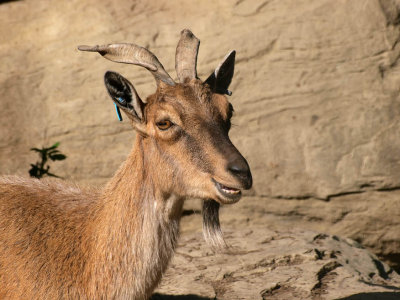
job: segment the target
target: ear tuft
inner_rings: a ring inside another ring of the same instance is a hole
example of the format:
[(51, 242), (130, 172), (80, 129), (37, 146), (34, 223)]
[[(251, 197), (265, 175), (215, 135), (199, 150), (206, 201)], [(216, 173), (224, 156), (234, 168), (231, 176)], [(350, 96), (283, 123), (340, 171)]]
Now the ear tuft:
[(105, 84), (107, 88), (109, 94), (113, 100), (115, 102), (123, 106), (127, 106), (130, 101), (131, 101), (132, 95), (129, 85), (128, 81), (119, 74), (115, 72), (109, 71), (108, 70), (105, 74), (104, 78)]
[(118, 73), (110, 71), (107, 71), (105, 74), (104, 79), (106, 87), (110, 96), (116, 105), (120, 108), (132, 119), (136, 119), (143, 120), (143, 109), (144, 105), (133, 86), (128, 80)]

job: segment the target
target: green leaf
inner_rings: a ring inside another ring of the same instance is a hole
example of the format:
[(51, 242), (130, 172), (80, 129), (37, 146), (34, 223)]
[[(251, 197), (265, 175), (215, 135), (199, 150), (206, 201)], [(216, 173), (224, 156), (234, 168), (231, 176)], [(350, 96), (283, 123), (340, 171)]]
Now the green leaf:
[(63, 154), (50, 154), (49, 156), (51, 160), (55, 161), (58, 160), (62, 160), (66, 159), (66, 156)]
[(41, 153), (43, 152), (43, 149), (33, 148), (31, 148), (30, 151), (33, 151)]
[(30, 176), (33, 177), (39, 178), (42, 177), (38, 174), (40, 174), (39, 167), (38, 169), (37, 165), (35, 165), (31, 164), (31, 169), (29, 171)]
[(49, 177), (53, 177), (60, 178), (60, 177), (56, 175), (49, 172), (48, 171), (46, 175), (51, 176)]
[(38, 178), (41, 178), (47, 175), (53, 177), (62, 178), (49, 172), (50, 166), (46, 164), (49, 158), (51, 161), (63, 160), (67, 158), (67, 156), (63, 154), (58, 150), (56, 149), (60, 144), (60, 142), (56, 142), (56, 143), (49, 147), (42, 147), (41, 149), (37, 148), (31, 148), (30, 150), (38, 153), (39, 155), (40, 161), (37, 162), (36, 165), (31, 164), (31, 168), (29, 171), (30, 176)]
[(47, 149), (47, 150), (51, 150), (57, 148), (60, 144), (60, 142), (56, 142), (55, 144), (48, 148)]

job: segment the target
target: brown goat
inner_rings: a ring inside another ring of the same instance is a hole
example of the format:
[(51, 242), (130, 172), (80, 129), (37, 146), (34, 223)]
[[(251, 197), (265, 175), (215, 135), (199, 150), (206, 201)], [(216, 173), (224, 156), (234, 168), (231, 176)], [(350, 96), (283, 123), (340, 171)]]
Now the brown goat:
[(112, 61), (140, 65), (152, 72), (157, 82), (157, 90), (143, 103), (129, 81), (117, 73), (108, 71), (105, 75), (105, 84), (113, 101), (127, 115), (137, 133), (132, 152), (103, 190), (83, 190), (74, 185), (59, 181), (28, 179), (11, 176), (0, 178), (0, 299), (148, 299), (161, 278), (176, 247), (183, 203), (186, 198), (193, 197), (204, 199), (203, 217), (206, 237), (216, 244), (220, 244), (218, 213), (219, 204), (237, 203), (241, 195), (241, 189), (249, 189), (253, 183), (247, 162), (233, 145), (228, 136), (233, 109), (225, 95), (233, 74), (235, 52), (231, 52), (211, 76), (204, 82), (197, 79), (196, 64), (199, 41), (189, 30), (184, 30), (177, 48), (176, 57), (176, 67), (179, 83), (174, 82), (154, 55), (144, 48), (131, 44), (118, 44), (91, 47), (79, 46), (82, 51), (96, 51)]

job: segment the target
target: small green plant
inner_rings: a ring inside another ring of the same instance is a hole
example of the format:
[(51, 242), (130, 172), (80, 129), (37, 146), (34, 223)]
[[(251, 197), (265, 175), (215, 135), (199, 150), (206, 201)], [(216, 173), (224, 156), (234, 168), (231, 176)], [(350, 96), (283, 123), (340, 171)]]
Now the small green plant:
[(63, 154), (57, 149), (60, 143), (58, 142), (51, 146), (47, 148), (43, 147), (41, 149), (35, 148), (31, 148), (30, 150), (38, 153), (39, 155), (40, 161), (36, 162), (36, 164), (31, 164), (31, 169), (28, 171), (31, 177), (41, 178), (44, 176), (48, 176), (60, 178), (60, 177), (54, 174), (49, 172), (50, 166), (45, 164), (50, 160), (53, 161), (63, 160), (67, 158), (67, 156)]

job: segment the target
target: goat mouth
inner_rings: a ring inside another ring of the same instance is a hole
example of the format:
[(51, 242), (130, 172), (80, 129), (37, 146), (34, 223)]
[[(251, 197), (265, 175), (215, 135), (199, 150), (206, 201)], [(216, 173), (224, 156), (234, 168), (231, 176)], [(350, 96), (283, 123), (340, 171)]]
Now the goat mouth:
[(241, 190), (236, 188), (226, 186), (214, 180), (213, 180), (219, 195), (218, 199), (221, 204), (231, 204), (239, 201), (241, 197)]

